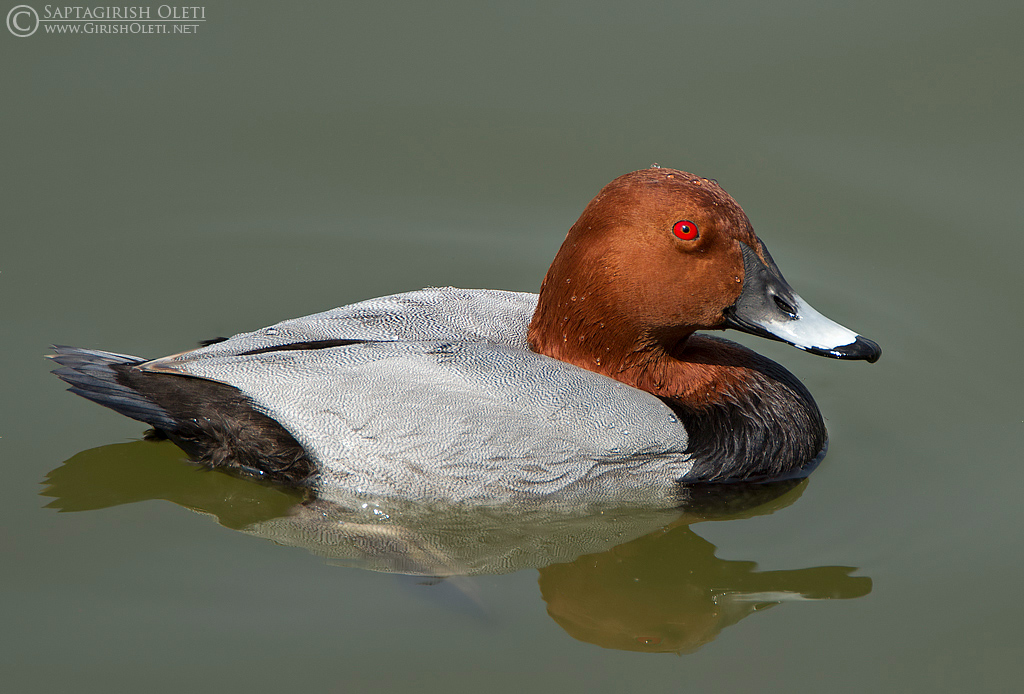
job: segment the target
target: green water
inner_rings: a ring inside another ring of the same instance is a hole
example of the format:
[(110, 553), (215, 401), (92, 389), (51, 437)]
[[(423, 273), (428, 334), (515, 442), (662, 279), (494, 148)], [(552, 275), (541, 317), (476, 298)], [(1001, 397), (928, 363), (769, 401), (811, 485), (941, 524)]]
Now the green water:
[[(1023, 647), (1020, 605), (1024, 419), (1019, 351), (1024, 93), (1023, 5), (1011, 2), (773, 3), (302, 4), (223, 2), (209, 7), (195, 35), (12, 35), (0, 25), (1, 348), (6, 361), (0, 410), (3, 620), (0, 679), (5, 691), (236, 691), (410, 689), (421, 691), (1015, 691)], [(794, 371), (815, 395), (831, 432), (830, 454), (808, 482), (756, 507), (689, 515), (609, 513), (605, 520), (435, 517), (387, 533), (363, 520), (347, 527), (356, 545), (313, 544), (286, 515), (294, 495), (186, 466), (170, 444), (136, 443), (144, 427), (65, 392), (41, 356), (55, 342), (156, 357), (225, 335), (379, 295), (439, 284), (535, 291), (567, 228), (602, 184), (655, 162), (716, 178), (742, 204), (792, 286), (817, 309), (883, 346), (878, 364), (840, 363), (754, 338), (738, 338)], [(499, 567), (448, 543), (466, 526), (513, 558)], [(456, 576), (440, 582), (385, 571), (425, 569)]]

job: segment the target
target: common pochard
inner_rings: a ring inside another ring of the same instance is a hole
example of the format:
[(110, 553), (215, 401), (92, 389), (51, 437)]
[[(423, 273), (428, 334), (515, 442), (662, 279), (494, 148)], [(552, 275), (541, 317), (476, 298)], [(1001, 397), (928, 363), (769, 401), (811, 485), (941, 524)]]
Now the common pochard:
[(379, 298), (288, 321), (156, 360), (91, 350), (56, 346), (57, 375), (72, 386), (69, 390), (150, 425), (201, 463), (328, 493), (333, 489), (417, 499), (483, 503), (515, 499), (639, 499), (669, 502), (680, 484), (770, 480), (807, 475), (825, 454), (827, 437), (821, 414), (806, 388), (782, 366), (736, 343), (695, 332), (730, 328), (782, 341), (823, 357), (876, 361), (879, 346), (817, 313), (786, 282), (741, 208), (715, 181), (673, 169), (654, 167), (619, 176), (599, 192), (569, 231), (537, 294), (437, 287)]

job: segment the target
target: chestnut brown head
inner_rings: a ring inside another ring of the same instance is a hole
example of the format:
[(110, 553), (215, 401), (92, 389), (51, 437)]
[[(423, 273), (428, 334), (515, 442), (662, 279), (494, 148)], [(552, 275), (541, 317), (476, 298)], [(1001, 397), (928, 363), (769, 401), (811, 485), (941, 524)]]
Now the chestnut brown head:
[(656, 344), (669, 352), (696, 330), (732, 328), (784, 341), (811, 352), (839, 358), (877, 359), (877, 345), (824, 318), (803, 301), (784, 280), (742, 209), (715, 181), (672, 169), (654, 167), (619, 176), (600, 191), (570, 230), (543, 283), (538, 309), (530, 328), (530, 345), (536, 350), (577, 364), (599, 347), (610, 351), (609, 340), (629, 349)]

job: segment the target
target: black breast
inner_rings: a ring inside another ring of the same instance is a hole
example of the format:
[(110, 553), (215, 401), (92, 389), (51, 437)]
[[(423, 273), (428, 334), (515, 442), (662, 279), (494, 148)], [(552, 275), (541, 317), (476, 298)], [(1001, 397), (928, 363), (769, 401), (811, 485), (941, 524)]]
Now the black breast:
[(667, 401), (685, 426), (689, 437), (688, 452), (697, 462), (692, 472), (693, 478), (708, 482), (776, 480), (807, 475), (823, 456), (827, 440), (827, 433), (819, 410), (808, 390), (791, 373), (771, 360), (751, 353), (754, 358), (745, 365), (749, 370), (745, 387), (728, 390), (718, 402), (695, 407), (675, 401)]

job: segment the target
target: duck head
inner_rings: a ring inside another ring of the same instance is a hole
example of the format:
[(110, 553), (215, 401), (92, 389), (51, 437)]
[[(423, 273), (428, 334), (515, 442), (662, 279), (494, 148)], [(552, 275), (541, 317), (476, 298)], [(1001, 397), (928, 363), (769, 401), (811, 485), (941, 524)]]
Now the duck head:
[(592, 200), (569, 232), (545, 278), (536, 314), (530, 326), (529, 341), (535, 351), (630, 382), (620, 376), (623, 371), (668, 357), (683, 358), (690, 336), (697, 330), (735, 329), (787, 343), (811, 353), (839, 359), (878, 360), (879, 346), (818, 313), (789, 286), (741, 208), (715, 181), (677, 170), (656, 167), (627, 174), (611, 182)]

